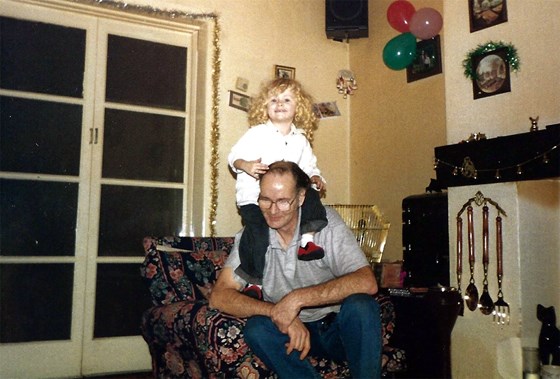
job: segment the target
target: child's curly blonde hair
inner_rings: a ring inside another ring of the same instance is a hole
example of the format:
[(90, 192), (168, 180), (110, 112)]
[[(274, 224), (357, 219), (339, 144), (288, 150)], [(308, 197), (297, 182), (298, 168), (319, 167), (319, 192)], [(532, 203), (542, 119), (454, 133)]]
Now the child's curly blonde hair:
[(266, 83), (262, 86), (259, 94), (252, 98), (251, 105), (248, 114), (248, 118), (250, 126), (266, 123), (269, 118), (267, 108), (268, 102), (270, 98), (279, 94), (290, 88), (296, 98), (296, 110), (293, 123), (297, 128), (303, 129), (306, 136), (310, 143), (313, 142), (314, 132), (317, 128), (317, 118), (313, 110), (313, 99), (302, 87), (300, 83), (293, 79), (281, 78), (277, 78)]

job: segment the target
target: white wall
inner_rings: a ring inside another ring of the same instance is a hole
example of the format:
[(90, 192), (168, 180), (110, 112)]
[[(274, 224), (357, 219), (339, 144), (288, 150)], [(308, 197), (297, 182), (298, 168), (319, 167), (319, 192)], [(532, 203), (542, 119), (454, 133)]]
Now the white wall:
[[(296, 67), (296, 77), (313, 96), (316, 101), (337, 101), (343, 116), (321, 121), (315, 136), (314, 149), (319, 166), (327, 180), (328, 188), (326, 202), (346, 202), (349, 194), (348, 151), (349, 125), (348, 104), (337, 91), (335, 83), (337, 71), (341, 68), (348, 68), (348, 45), (327, 39), (325, 33), (325, 0), (286, 0), (281, 2), (253, 0), (206, 0), (173, 0), (149, 1), (133, 0), (138, 4), (156, 6), (161, 9), (174, 9), (192, 13), (203, 13), (214, 12), (218, 14), (221, 28), (221, 62), (219, 118), (220, 122), (218, 201), (216, 235), (233, 235), (241, 226), (235, 203), (235, 181), (227, 166), (227, 156), (231, 147), (248, 128), (246, 113), (228, 106), (229, 90), (235, 90), (236, 79), (240, 76), (249, 80), (248, 95), (255, 94), (263, 81), (273, 78), (274, 64)], [(205, 181), (205, 209), (209, 210), (210, 204), (209, 175), (200, 179)], [(207, 143), (204, 165), (208, 165), (210, 147)], [(210, 141), (210, 135), (207, 129), (206, 141)], [(204, 216), (206, 223), (209, 215)]]
[[(449, 1), (444, 3), (445, 45), (444, 49), (447, 144), (454, 144), (477, 132), (485, 133), (488, 138), (528, 132), (531, 124), (528, 118), (538, 116), (541, 129), (547, 125), (560, 123), (560, 53), (556, 41), (560, 26), (555, 21), (555, 15), (560, 14), (560, 0), (507, 0), (508, 22), (470, 34), (467, 2)], [(466, 310), (466, 315), (458, 319), (453, 332), (452, 362), (454, 378), (521, 378), (521, 346), (535, 346), (540, 325), (536, 319), (536, 304), (560, 306), (558, 295), (560, 243), (558, 237), (560, 214), (558, 181), (536, 181), (491, 185), (462, 187), (449, 190), (449, 214), (452, 221), (462, 204), (479, 190), (499, 203), (508, 213), (504, 226), (504, 273), (505, 296), (512, 309), (512, 323), (508, 326), (498, 327), (492, 323), (488, 316)], [(463, 76), (462, 60), (469, 51), (490, 40), (511, 43), (517, 48), (521, 63), (519, 72), (511, 74), (511, 92), (475, 100), (472, 96), (472, 83)], [(450, 221), (450, 240), (455, 241), (456, 226)], [(453, 284), (455, 259), (452, 255), (451, 260)], [(496, 289), (494, 280), (490, 282), (494, 298)], [(454, 252), (454, 241), (449, 246)], [(463, 289), (468, 278), (463, 278)]]
[[(507, 0), (508, 21), (470, 34), (467, 1), (449, 1), (444, 4), (445, 41), (444, 58), (446, 70), (445, 76), (446, 100), (447, 136), (448, 144), (457, 143), (475, 132), (484, 132), (488, 138), (519, 133), (528, 132), (531, 125), (528, 117), (540, 116), (539, 123), (542, 129), (545, 125), (560, 123), (560, 51), (557, 39), (560, 28), (555, 16), (560, 15), (560, 0)], [(520, 59), (520, 71), (511, 74), (511, 92), (474, 100), (472, 94), (472, 82), (463, 76), (462, 61), (468, 52), (478, 46), (491, 40), (511, 43), (517, 48)]]
[[(451, 271), (451, 281), (455, 286), (457, 281), (455, 273), (456, 261), (455, 249), (456, 233), (455, 217), (465, 202), (479, 191), (487, 198), (497, 202), (508, 215), (503, 218), (503, 289), (504, 299), (510, 306), (511, 320), (509, 324), (500, 326), (494, 323), (492, 315), (484, 315), (478, 310), (472, 312), (465, 307), (464, 316), (458, 318), (452, 334), (452, 365), (454, 378), (506, 378), (521, 377), (521, 346), (537, 347), (540, 324), (536, 317), (536, 305), (540, 303), (546, 306), (554, 305), (556, 309), (560, 309), (560, 295), (558, 288), (560, 281), (560, 239), (558, 231), (560, 223), (560, 180), (542, 180), (480, 185), (450, 188), (449, 192)], [(493, 300), (497, 301), (496, 250), (495, 208), (489, 205), (490, 211), (489, 231), (490, 259), (488, 281), (489, 292)], [(473, 204), (475, 232), (475, 282), (480, 296), (482, 292), (483, 274), (481, 259), (481, 209)], [(463, 213), (463, 271), (461, 287), (464, 294), (470, 278), (467, 256), (466, 215)]]
[[(349, 164), (351, 168), (350, 199), (353, 204), (377, 204), (391, 223), (383, 259), (390, 261), (402, 259), (402, 201), (405, 197), (424, 193), (435, 173), (433, 169), (434, 147), (446, 144), (444, 79), (447, 67), (443, 67), (443, 73), (409, 83), (406, 78), (406, 70), (393, 71), (383, 63), (382, 52), (388, 41), (400, 34), (387, 22), (387, 9), (394, 0), (369, 0), (370, 35), (368, 39), (359, 39), (350, 42), (350, 53), (351, 65), (357, 77), (359, 88), (351, 99), (351, 127)], [(417, 10), (428, 6), (443, 12), (443, 0), (410, 0)], [(443, 35), (448, 25), (444, 25), (442, 31)], [(441, 38), (443, 49), (445, 34)]]

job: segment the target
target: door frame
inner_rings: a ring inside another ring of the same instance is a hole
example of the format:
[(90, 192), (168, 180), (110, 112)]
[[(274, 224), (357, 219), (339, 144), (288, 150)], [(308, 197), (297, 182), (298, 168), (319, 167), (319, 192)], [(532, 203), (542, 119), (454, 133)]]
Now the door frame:
[[(13, 264), (74, 263), (74, 283), (72, 299), (72, 321), (70, 339), (61, 341), (46, 341), (0, 344), (0, 377), (72, 377), (102, 373), (145, 370), (150, 368), (151, 361), (147, 346), (140, 336), (93, 339), (96, 265), (100, 262), (141, 263), (142, 257), (97, 258), (97, 228), (99, 217), (99, 196), (93, 193), (100, 184), (92, 184), (92, 173), (99, 169), (93, 159), (95, 146), (90, 145), (88, 130), (96, 125), (95, 110), (97, 106), (93, 94), (96, 81), (96, 64), (98, 49), (86, 48), (83, 99), (73, 99), (68, 101), (83, 105), (81, 164), (79, 176), (66, 177), (45, 175), (10, 173), (2, 173), (1, 178), (79, 182), (78, 207), (75, 254), (71, 257), (20, 257), (0, 256), (0, 264)], [(193, 229), (193, 207), (186, 204), (194, 204), (193, 184), (195, 173), (194, 169), (196, 92), (198, 58), (196, 53), (199, 27), (182, 22), (156, 19), (100, 7), (59, 0), (0, 0), (0, 15), (53, 24), (82, 28), (86, 30), (86, 46), (95, 46), (100, 18), (158, 28), (164, 30), (190, 34), (192, 41), (188, 74), (189, 95), (191, 99), (187, 111), (191, 113), (186, 130), (184, 201), (185, 213), (184, 226), (185, 234)], [(33, 97), (52, 101), (54, 97), (40, 95)], [(97, 220), (92, 222), (90, 215), (97, 209)], [(9, 94), (16, 91), (2, 90), (2, 94)], [(119, 350), (127, 353), (123, 355), (114, 354)], [(138, 354), (131, 354), (132, 350), (136, 350)]]

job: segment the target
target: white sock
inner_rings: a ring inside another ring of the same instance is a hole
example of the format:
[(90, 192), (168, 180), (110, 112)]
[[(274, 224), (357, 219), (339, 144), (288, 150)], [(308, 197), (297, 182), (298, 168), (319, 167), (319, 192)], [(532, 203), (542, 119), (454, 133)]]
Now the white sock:
[(302, 235), (301, 240), (301, 247), (303, 247), (305, 248), (308, 242), (313, 242), (314, 236), (314, 234), (312, 233), (306, 233)]

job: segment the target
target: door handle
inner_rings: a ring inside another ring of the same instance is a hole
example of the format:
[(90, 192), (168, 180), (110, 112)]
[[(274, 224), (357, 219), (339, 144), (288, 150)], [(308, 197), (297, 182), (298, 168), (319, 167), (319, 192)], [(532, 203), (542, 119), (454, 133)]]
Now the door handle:
[(98, 144), (98, 138), (99, 134), (98, 132), (98, 128), (90, 128), (90, 135), (89, 144)]

